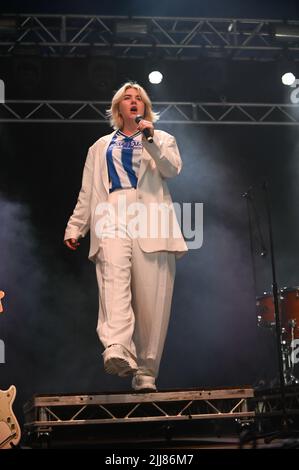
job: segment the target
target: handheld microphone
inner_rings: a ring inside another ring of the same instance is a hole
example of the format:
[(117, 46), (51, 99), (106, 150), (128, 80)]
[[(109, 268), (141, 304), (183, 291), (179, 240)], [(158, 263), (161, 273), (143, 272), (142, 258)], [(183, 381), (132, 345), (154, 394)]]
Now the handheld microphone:
[[(150, 130), (147, 128), (145, 128), (142, 132), (144, 136), (149, 143), (153, 143), (153, 138), (150, 133)], [(135, 121), (138, 125), (140, 121), (143, 120), (143, 116), (139, 115), (137, 115), (135, 119)]]

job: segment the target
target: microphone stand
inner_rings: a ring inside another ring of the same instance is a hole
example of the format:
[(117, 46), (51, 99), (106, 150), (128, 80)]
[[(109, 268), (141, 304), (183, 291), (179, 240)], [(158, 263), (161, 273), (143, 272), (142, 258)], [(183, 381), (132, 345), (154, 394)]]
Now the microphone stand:
[(267, 254), (263, 237), (260, 224), (258, 213), (256, 209), (252, 195), (252, 187), (250, 187), (247, 192), (243, 193), (242, 197), (246, 198), (249, 229), (250, 243), (250, 249), (253, 271), (254, 291), (257, 292), (256, 272), (256, 268), (254, 255), (253, 224), (251, 217), (250, 210), (250, 203), (252, 208), (254, 217), (255, 225), (257, 229), (259, 241), (260, 248), (259, 255), (264, 258)]
[(283, 417), (282, 424), (285, 431), (288, 426), (287, 413), (286, 409), (285, 396), (285, 381), (283, 368), (282, 343), (282, 338), (281, 325), (279, 313), (278, 288), (277, 286), (276, 275), (275, 260), (274, 251), (273, 236), (272, 221), (270, 204), (268, 192), (268, 187), (267, 182), (264, 182), (262, 186), (264, 193), (264, 197), (267, 215), (268, 223), (268, 230), (270, 245), (271, 266), (272, 270), (272, 289), (274, 302), (275, 320), (276, 340), (278, 360), (279, 372), (279, 377), (281, 400)]

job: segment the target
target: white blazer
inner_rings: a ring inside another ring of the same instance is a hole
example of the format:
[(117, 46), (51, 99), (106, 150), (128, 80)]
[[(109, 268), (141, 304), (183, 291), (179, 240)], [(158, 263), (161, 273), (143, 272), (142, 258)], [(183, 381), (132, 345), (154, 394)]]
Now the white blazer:
[[(93, 260), (99, 248), (100, 239), (95, 230), (97, 221), (96, 208), (99, 203), (107, 202), (109, 193), (109, 183), (106, 156), (107, 150), (115, 131), (100, 138), (89, 148), (83, 173), (82, 185), (75, 208), (67, 224), (64, 239), (74, 238), (78, 239), (85, 236), (90, 229), (90, 244), (89, 259)], [(141, 202), (147, 206), (151, 203), (166, 203), (169, 207), (173, 208), (172, 200), (165, 179), (178, 175), (182, 167), (182, 163), (175, 138), (164, 131), (155, 130), (153, 143), (149, 143), (143, 138), (143, 149), (136, 190), (137, 201)], [(176, 217), (171, 217), (170, 226), (176, 225), (175, 230), (176, 236), (171, 229), (168, 237), (158, 236), (154, 238), (147, 237), (143, 238), (139, 237), (138, 241), (141, 249), (146, 252), (167, 251), (175, 252), (178, 257), (182, 256), (188, 249), (180, 230)]]

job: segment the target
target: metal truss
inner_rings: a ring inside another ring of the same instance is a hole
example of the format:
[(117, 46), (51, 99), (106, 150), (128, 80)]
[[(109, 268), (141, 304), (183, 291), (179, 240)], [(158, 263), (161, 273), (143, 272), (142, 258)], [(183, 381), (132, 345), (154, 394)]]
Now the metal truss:
[(92, 55), (100, 55), (127, 58), (144, 58), (149, 57), (175, 59), (196, 59), (204, 57), (230, 58), (236, 60), (275, 60), (285, 54), (295, 60), (299, 60), (299, 40), (292, 33), (286, 42), (275, 34), (278, 28), (288, 27), (293, 28), (299, 27), (299, 21), (285, 21), (269, 19), (165, 17), (81, 15), (39, 14), (1, 14), (0, 29), (0, 55), (24, 54), (29, 53), (43, 56), (64, 57), (84, 57)]
[[(238, 103), (216, 102), (209, 103), (183, 102), (153, 102), (154, 108), (160, 115), (159, 124), (213, 125), (282, 125), (295, 126), (299, 125), (299, 105), (293, 104), (249, 103)], [(78, 101), (32, 100), (9, 100), (0, 105), (0, 122), (27, 123), (99, 123), (107, 123), (106, 112), (110, 105), (109, 101)]]
[[(269, 447), (298, 448), (299, 385), (289, 385), (285, 391), (285, 410), (290, 421), (282, 433), (281, 420), (285, 415), (283, 411), (280, 390), (274, 389), (256, 391), (248, 386), (222, 389), (192, 390), (138, 394), (134, 393), (79, 395), (36, 395), (24, 405), (25, 418), (24, 429), (25, 442), (34, 447), (62, 447), (66, 445), (91, 444), (98, 446), (116, 443), (127, 446), (131, 443), (144, 445), (159, 446), (166, 441), (168, 446), (182, 444), (184, 449), (187, 442), (199, 446), (193, 448), (265, 448)], [(214, 440), (216, 435), (223, 438)]]
[[(259, 392), (256, 396), (254, 400), (256, 403), (255, 407), (256, 413), (258, 417), (282, 416), (282, 401), (281, 395), (279, 390), (274, 390), (272, 391)], [(285, 399), (285, 406), (286, 412), (290, 415), (299, 415), (299, 387), (295, 385), (296, 386), (289, 386), (286, 388)]]
[(162, 392), (161, 393), (100, 395), (38, 396), (24, 406), (24, 410), (26, 417), (26, 422), (25, 426), (27, 430), (48, 431), (53, 427), (62, 426), (120, 423), (129, 423), (161, 421), (178, 421), (228, 418), (239, 419), (254, 417), (255, 411), (248, 411), (247, 400), (253, 397), (253, 389), (235, 389), (208, 391)]

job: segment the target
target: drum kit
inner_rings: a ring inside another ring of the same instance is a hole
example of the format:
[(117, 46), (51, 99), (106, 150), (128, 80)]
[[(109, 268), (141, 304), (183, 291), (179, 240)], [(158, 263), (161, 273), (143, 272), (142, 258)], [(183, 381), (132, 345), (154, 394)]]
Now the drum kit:
[[(279, 290), (279, 314), (281, 325), (281, 330), (282, 336), (281, 347), (283, 362), (283, 372), (286, 385), (295, 384), (299, 384), (299, 372), (295, 372), (299, 365), (299, 287), (285, 287)], [(258, 327), (269, 328), (275, 335), (275, 326), (276, 328), (274, 300), (272, 293), (264, 292), (264, 294), (256, 298), (257, 316)]]

